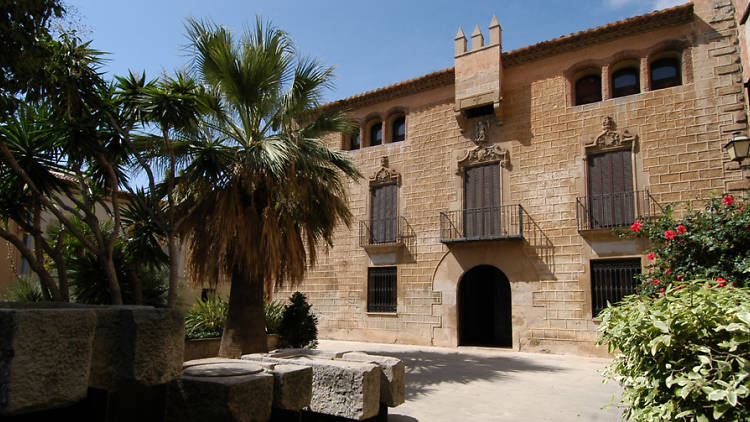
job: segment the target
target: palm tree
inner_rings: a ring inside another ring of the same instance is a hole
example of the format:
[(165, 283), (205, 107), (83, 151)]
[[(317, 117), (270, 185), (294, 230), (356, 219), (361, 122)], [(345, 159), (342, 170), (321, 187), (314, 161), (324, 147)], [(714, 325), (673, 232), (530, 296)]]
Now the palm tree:
[(311, 59), (298, 57), (288, 34), (258, 19), (254, 28), (245, 32), (239, 41), (235, 41), (231, 33), (221, 26), (190, 20), (187, 26), (194, 57), (192, 68), (195, 78), (215, 94), (217, 111), (205, 124), (203, 132), (189, 144), (190, 161), (178, 178), (185, 220), (180, 229), (188, 249), (188, 268), (195, 281), (230, 282), (229, 313), (222, 338), (219, 356), (232, 357), (266, 350), (263, 307), (264, 290), (269, 291), (273, 285), (300, 281), (308, 265), (314, 264), (316, 248), (324, 242), (330, 246), (334, 227), (342, 222), (348, 225), (351, 219), (344, 190), (344, 177), (359, 178), (359, 173), (346, 156), (325, 147), (319, 137), (328, 132), (352, 130), (352, 124), (339, 112), (319, 108), (323, 90), (331, 85), (332, 70)]

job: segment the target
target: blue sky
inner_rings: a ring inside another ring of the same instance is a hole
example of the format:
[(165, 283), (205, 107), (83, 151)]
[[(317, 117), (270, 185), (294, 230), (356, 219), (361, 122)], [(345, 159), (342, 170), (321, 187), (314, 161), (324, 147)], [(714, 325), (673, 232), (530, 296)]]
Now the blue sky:
[(491, 15), (496, 14), (503, 29), (503, 50), (507, 51), (614, 21), (683, 3), (678, 0), (441, 0), (422, 1), (404, 0), (361, 1), (317, 0), (313, 1), (195, 0), (170, 1), (154, 0), (66, 0), (72, 11), (71, 18), (84, 28), (85, 37), (93, 39), (93, 47), (110, 53), (104, 69), (109, 75), (145, 70), (150, 77), (173, 72), (187, 64), (184, 24), (187, 17), (212, 20), (236, 31), (253, 24), (257, 13), (291, 34), (300, 53), (317, 58), (325, 64), (335, 66), (335, 88), (326, 95), (326, 100), (335, 100), (453, 66), (453, 39), (460, 25), (468, 37), (477, 23), (486, 37)]

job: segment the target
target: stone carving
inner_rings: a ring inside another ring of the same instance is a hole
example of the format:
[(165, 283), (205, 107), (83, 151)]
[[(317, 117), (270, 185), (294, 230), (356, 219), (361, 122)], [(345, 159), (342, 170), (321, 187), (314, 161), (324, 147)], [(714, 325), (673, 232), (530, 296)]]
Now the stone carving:
[(383, 156), (380, 161), (380, 168), (369, 178), (370, 186), (384, 185), (393, 183), (400, 184), (400, 173), (393, 169), (389, 168), (388, 156)]
[(495, 163), (495, 162), (499, 163), (502, 167), (507, 168), (509, 164), (508, 151), (497, 145), (485, 146), (487, 145), (481, 145), (467, 151), (463, 157), (459, 161), (458, 159), (459, 172), (463, 170), (463, 168), (480, 164)]
[(475, 121), (474, 130), (474, 135), (472, 141), (476, 144), (480, 145), (486, 143), (488, 139), (489, 121), (486, 119), (482, 120)]
[(611, 116), (605, 116), (602, 121), (602, 132), (591, 141), (584, 146), (589, 150), (604, 151), (614, 149), (625, 148), (630, 147), (635, 140), (636, 136), (627, 130), (617, 132), (615, 123)]

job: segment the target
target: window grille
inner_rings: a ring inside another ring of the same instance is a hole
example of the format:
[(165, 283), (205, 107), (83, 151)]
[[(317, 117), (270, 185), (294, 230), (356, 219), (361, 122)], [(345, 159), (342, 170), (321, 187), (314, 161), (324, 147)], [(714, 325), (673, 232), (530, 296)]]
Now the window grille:
[(369, 268), (368, 281), (368, 299), (367, 312), (386, 312), (395, 313), (397, 309), (397, 267), (379, 267), (375, 268)]
[(605, 260), (591, 261), (592, 305), (592, 315), (595, 316), (603, 309), (607, 307), (607, 302), (613, 304), (619, 302), (624, 296), (635, 293), (638, 282), (635, 276), (641, 273), (641, 260), (637, 258), (635, 259)]

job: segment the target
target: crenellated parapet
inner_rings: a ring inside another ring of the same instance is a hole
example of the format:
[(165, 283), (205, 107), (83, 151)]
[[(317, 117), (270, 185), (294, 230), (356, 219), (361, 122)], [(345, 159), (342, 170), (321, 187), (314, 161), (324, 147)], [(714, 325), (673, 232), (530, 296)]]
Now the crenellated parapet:
[(489, 27), (489, 43), (485, 46), (485, 39), (478, 25), (474, 29), (471, 35), (471, 50), (467, 52), (467, 39), (460, 27), (455, 39), (455, 102), (454, 109), (456, 118), (463, 131), (470, 125), (470, 120), (478, 117), (495, 115), (496, 124), (502, 124), (502, 45), (502, 30), (494, 14)]

